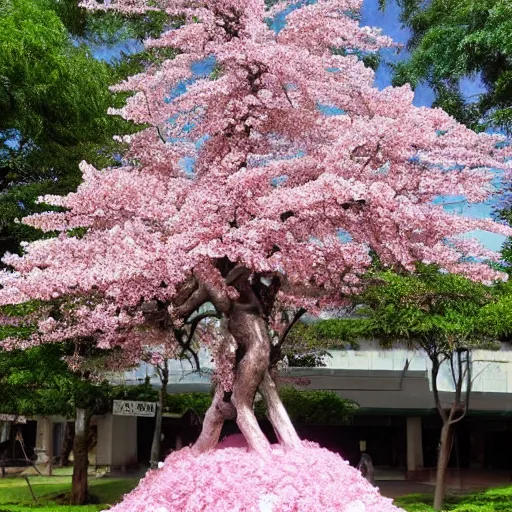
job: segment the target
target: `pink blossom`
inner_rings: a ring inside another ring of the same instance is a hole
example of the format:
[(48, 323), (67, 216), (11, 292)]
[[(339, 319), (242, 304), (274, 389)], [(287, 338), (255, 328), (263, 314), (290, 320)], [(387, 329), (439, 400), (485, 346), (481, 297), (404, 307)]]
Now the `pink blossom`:
[(352, 467), (338, 455), (309, 442), (305, 442), (302, 450), (289, 453), (274, 444), (269, 461), (258, 459), (244, 448), (240, 438), (231, 442), (229, 438), (218, 445), (220, 449), (195, 457), (187, 447), (168, 456), (162, 468), (148, 472), (137, 488), (125, 497), (123, 502), (113, 507), (111, 512), (153, 512), (159, 508), (168, 512), (216, 512), (232, 510), (251, 512), (290, 512), (298, 510), (312, 512), (400, 512), (391, 499), (380, 496), (377, 488), (371, 486), (356, 469)]

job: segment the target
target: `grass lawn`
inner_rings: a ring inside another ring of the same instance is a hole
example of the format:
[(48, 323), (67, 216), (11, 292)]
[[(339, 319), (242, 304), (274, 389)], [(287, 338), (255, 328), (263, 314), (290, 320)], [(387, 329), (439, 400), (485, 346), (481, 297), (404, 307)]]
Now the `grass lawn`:
[[(445, 502), (445, 506), (444, 510), (452, 512), (512, 512), (512, 486), (507, 487), (495, 488), (480, 492), (468, 494), (463, 496), (448, 496)], [(432, 495), (423, 495), (416, 494), (400, 497), (394, 502), (408, 512), (435, 512), (431, 506), (432, 502)]]
[[(15, 477), (0, 479), (0, 512), (98, 512), (106, 509), (119, 500), (137, 484), (138, 479), (132, 478), (111, 478), (107, 477), (90, 479), (90, 492), (97, 500), (98, 504), (79, 506), (62, 505), (62, 496), (69, 492), (71, 487), (71, 477), (67, 475), (49, 477), (33, 476), (29, 478), (34, 494), (38, 500), (38, 505), (34, 502), (27, 484), (23, 478)], [(448, 496), (444, 510), (451, 512), (512, 512), (512, 486), (490, 489), (486, 491), (459, 496)], [(433, 512), (432, 504), (432, 495), (413, 494), (398, 498), (395, 503), (408, 512)]]
[(117, 501), (137, 484), (138, 479), (130, 478), (111, 478), (107, 477), (90, 479), (90, 492), (94, 497), (98, 504), (82, 506), (76, 506), (62, 505), (62, 497), (71, 490), (71, 476), (55, 476), (51, 477), (31, 476), (29, 480), (38, 501), (37, 505), (31, 495), (30, 490), (24, 478), (12, 477), (0, 479), (0, 512), (27, 512), (31, 510), (39, 512), (71, 512), (75, 511), (88, 512), (97, 512), (105, 509)]

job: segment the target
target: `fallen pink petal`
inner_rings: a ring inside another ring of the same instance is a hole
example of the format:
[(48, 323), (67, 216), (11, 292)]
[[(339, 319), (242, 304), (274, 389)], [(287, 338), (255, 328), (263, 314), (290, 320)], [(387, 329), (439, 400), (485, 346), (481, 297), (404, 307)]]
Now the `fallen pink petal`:
[(148, 472), (136, 489), (126, 496), (121, 503), (112, 508), (111, 512), (331, 512), (397, 512), (401, 510), (392, 504), (392, 500), (381, 496), (377, 488), (370, 485), (361, 474), (339, 455), (320, 447), (314, 443), (305, 441), (301, 450), (287, 452), (278, 445), (272, 445), (271, 455), (267, 461), (243, 447), (237, 447), (244, 442), (237, 436), (232, 436), (221, 442), (214, 451), (194, 456), (191, 449), (185, 448), (169, 455), (161, 469)]

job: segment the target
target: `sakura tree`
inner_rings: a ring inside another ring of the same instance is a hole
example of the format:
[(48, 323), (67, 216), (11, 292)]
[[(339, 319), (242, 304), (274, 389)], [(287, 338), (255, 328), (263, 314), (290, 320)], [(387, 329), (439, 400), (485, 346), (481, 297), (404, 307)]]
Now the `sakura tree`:
[[(200, 437), (192, 451), (197, 456), (215, 448), (225, 419), (235, 417), (251, 451), (266, 460), (274, 454), (253, 413), (253, 402), (257, 389), (267, 402), (270, 419), (282, 449), (295, 453), (306, 449), (297, 435), (280, 400), (270, 371), (273, 340), (286, 334), (300, 311), (342, 306), (350, 295), (361, 290), (361, 277), (376, 254), (384, 265), (413, 271), (415, 261), (438, 263), (442, 268), (486, 283), (504, 277), (485, 262), (498, 257), (462, 235), (476, 228), (509, 235), (512, 229), (487, 219), (473, 219), (451, 214), (432, 202), (438, 195), (463, 195), (470, 202), (484, 201), (493, 191), (491, 169), (508, 167), (499, 137), (472, 132), (439, 109), (415, 108), (410, 87), (377, 89), (373, 86), (374, 74), (356, 56), (393, 44), (376, 30), (358, 26), (359, 0), (319, 0), (314, 3), (281, 2), (267, 9), (263, 0), (114, 0), (100, 4), (90, 0), (83, 4), (90, 9), (115, 9), (130, 15), (156, 10), (183, 17), (185, 24), (145, 43), (150, 47), (176, 47), (182, 53), (116, 86), (113, 90), (134, 92), (124, 108), (110, 112), (147, 127), (124, 140), (130, 144), (123, 167), (98, 170), (83, 162), (83, 184), (67, 197), (45, 196), (41, 201), (66, 210), (27, 217), (23, 222), (46, 231), (60, 231), (60, 236), (26, 245), (24, 256), (6, 255), (4, 260), (14, 271), (3, 275), (0, 304), (100, 293), (113, 307), (93, 307), (95, 322), (104, 326), (121, 318), (137, 327), (146, 304), (156, 304), (162, 326), (183, 325), (208, 303), (221, 318), (223, 336), (216, 346), (220, 379)], [(207, 59), (215, 61), (214, 73), (192, 81), (194, 64)], [(106, 329), (104, 346), (129, 344), (126, 338), (112, 338)], [(275, 30), (269, 20), (286, 14), (284, 27)], [(367, 502), (362, 505), (379, 512), (393, 509)], [(340, 115), (324, 115), (324, 105), (335, 106)], [(182, 164), (191, 157), (195, 162), (192, 170)], [(185, 84), (185, 93), (176, 95), (176, 87)], [(78, 237), (75, 228), (85, 228)]]

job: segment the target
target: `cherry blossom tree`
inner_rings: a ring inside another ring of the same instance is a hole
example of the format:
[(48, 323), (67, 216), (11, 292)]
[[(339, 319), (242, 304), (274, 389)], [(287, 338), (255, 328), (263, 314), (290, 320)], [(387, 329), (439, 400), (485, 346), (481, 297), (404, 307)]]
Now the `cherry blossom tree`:
[[(499, 137), (474, 133), (439, 109), (415, 108), (410, 87), (375, 89), (374, 74), (357, 56), (393, 44), (376, 30), (358, 26), (359, 0), (319, 0), (314, 3), (279, 2), (267, 10), (263, 0), (114, 0), (100, 4), (90, 0), (83, 4), (90, 9), (116, 9), (130, 15), (158, 9), (184, 18), (185, 24), (146, 42), (147, 47), (174, 47), (182, 53), (116, 86), (113, 90), (133, 92), (124, 108), (110, 112), (146, 126), (139, 133), (123, 139), (130, 144), (123, 167), (98, 170), (83, 162), (83, 181), (77, 191), (65, 197), (45, 196), (41, 201), (65, 210), (30, 216), (23, 222), (46, 231), (60, 231), (60, 236), (27, 244), (23, 256), (8, 255), (3, 258), (13, 271), (2, 275), (1, 304), (99, 292), (107, 302), (92, 307), (86, 329), (101, 330), (101, 346), (124, 345), (128, 351), (132, 340), (145, 331), (136, 328), (120, 331), (109, 327), (119, 322), (137, 326), (144, 322), (144, 304), (155, 303), (165, 325), (182, 325), (208, 303), (222, 319), (222, 339), (216, 346), (221, 377), (193, 454), (201, 455), (215, 448), (225, 419), (234, 417), (250, 448), (266, 461), (273, 453), (254, 416), (253, 402), (257, 389), (267, 402), (269, 416), (282, 448), (292, 453), (305, 450), (280, 400), (270, 371), (272, 339), (286, 333), (302, 308), (312, 312), (345, 304), (347, 297), (361, 290), (361, 277), (376, 254), (384, 266), (414, 270), (414, 262), (437, 263), (442, 269), (488, 283), (504, 276), (485, 263), (498, 257), (462, 236), (475, 228), (510, 235), (511, 228), (487, 219), (473, 219), (451, 214), (431, 202), (439, 195), (463, 195), (470, 202), (484, 201), (492, 192), (492, 168), (507, 168)], [(214, 62), (214, 72), (194, 80), (194, 66), (201, 61)], [(336, 115), (325, 115), (325, 106), (336, 107)], [(282, 311), (291, 311), (288, 324), (282, 320)], [(276, 26), (275, 18), (285, 19), (284, 26)]]

